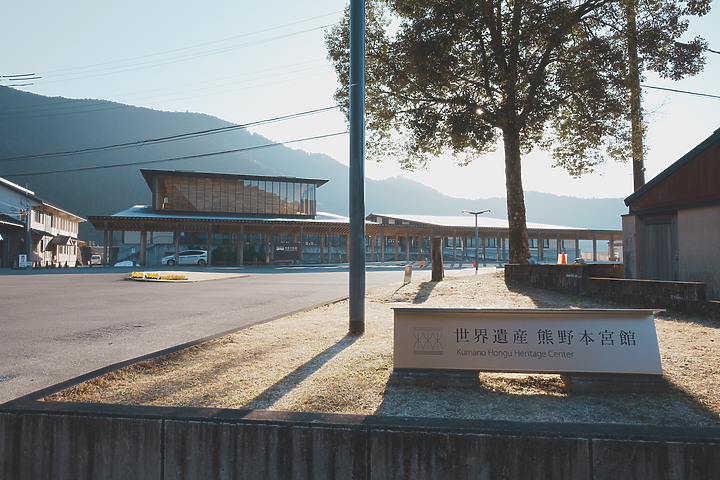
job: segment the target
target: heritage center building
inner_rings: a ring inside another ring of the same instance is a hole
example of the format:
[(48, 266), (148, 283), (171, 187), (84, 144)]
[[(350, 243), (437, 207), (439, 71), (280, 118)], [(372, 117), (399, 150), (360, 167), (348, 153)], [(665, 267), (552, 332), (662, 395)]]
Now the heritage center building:
[[(349, 217), (317, 212), (317, 189), (328, 180), (275, 176), (246, 175), (141, 169), (141, 173), (152, 193), (152, 206), (136, 206), (109, 216), (90, 216), (89, 220), (96, 230), (104, 231), (103, 243), (105, 263), (112, 264), (122, 261), (132, 261), (134, 265), (151, 266), (164, 263), (178, 264), (184, 251), (203, 251), (202, 264), (225, 266), (252, 264), (325, 264), (347, 262)], [(486, 263), (501, 263), (507, 260), (508, 222), (504, 220), (472, 215), (446, 216), (370, 214), (365, 219), (367, 262), (409, 262), (430, 260), (430, 238), (442, 236), (444, 262), (459, 263), (476, 261)], [(533, 261), (555, 263), (559, 253), (565, 253), (570, 262), (577, 258), (593, 261), (620, 261), (617, 243), (623, 239), (620, 230), (597, 230), (528, 223), (530, 248)], [(593, 244), (586, 252), (581, 251), (580, 241)], [(598, 251), (598, 242), (604, 242), (606, 247)]]

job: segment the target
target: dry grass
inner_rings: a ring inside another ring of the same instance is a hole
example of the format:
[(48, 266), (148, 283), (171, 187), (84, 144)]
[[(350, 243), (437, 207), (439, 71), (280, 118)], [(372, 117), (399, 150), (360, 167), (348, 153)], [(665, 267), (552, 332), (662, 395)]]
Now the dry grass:
[(407, 302), (428, 306), (500, 308), (542, 307), (615, 308), (619, 307), (541, 290), (506, 287), (501, 272), (487, 274), (448, 278), (444, 282), (385, 286), (368, 291), (366, 306), (366, 333), (360, 337), (347, 336), (347, 302), (341, 302), (260, 325), (162, 358), (133, 365), (57, 394), (48, 400), (153, 405), (259, 409), (410, 416), (600, 423), (637, 423), (663, 425), (717, 425), (720, 421), (720, 322), (703, 318), (659, 315), (656, 321), (664, 372), (674, 388), (667, 394), (567, 395), (558, 375), (481, 374), (482, 388), (476, 390), (424, 388), (386, 385), (392, 369), (392, 312), (388, 303)]

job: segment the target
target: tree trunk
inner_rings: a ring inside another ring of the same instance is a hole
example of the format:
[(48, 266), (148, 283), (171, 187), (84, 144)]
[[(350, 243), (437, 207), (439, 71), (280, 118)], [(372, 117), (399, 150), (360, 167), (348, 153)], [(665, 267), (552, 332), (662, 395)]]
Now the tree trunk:
[(431, 281), (435, 282), (439, 282), (443, 280), (444, 276), (443, 256), (442, 237), (432, 237), (431, 242), (431, 252), (432, 272)]
[(522, 182), (520, 140), (520, 135), (518, 129), (511, 127), (505, 127), (503, 131), (507, 204), (509, 231), (509, 264), (527, 264), (530, 257), (526, 219), (526, 212)]
[(642, 108), (642, 98), (638, 54), (636, 14), (636, 4), (634, 0), (626, 0), (627, 28), (628, 83), (629, 87), (632, 156), (633, 160), (633, 184), (635, 192), (645, 184), (644, 147), (644, 130)]

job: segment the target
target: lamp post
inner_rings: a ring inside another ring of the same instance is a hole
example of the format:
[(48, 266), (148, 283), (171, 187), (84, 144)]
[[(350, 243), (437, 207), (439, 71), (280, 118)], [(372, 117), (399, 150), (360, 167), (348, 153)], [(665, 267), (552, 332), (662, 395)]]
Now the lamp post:
[(475, 217), (475, 269), (477, 273), (479, 267), (478, 254), (478, 245), (479, 241), (478, 226), (478, 215), (490, 212), (490, 210), (474, 211), (466, 210), (462, 210), (462, 213), (474, 215)]

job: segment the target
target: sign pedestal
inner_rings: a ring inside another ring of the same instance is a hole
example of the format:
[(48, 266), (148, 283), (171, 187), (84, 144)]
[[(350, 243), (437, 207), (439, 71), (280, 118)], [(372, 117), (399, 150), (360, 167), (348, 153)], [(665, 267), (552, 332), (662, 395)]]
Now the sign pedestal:
[(478, 371), (466, 370), (439, 370), (429, 369), (425, 370), (415, 369), (394, 369), (388, 381), (388, 385), (395, 386), (415, 386), (433, 388), (479, 388), (481, 385), (479, 378)]
[(569, 393), (583, 394), (604, 393), (665, 393), (670, 390), (670, 386), (667, 380), (661, 375), (617, 374), (560, 374), (565, 386), (565, 390)]

